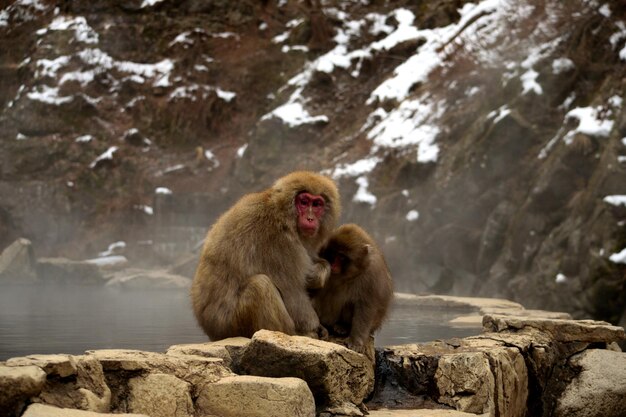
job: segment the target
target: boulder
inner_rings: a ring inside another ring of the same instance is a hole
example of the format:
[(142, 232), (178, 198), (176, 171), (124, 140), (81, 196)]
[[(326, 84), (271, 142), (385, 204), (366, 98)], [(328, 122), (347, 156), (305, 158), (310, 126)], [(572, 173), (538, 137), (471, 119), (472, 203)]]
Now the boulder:
[(38, 401), (63, 408), (71, 408), (99, 412), (105, 412), (109, 410), (111, 401), (111, 392), (106, 383), (101, 365), (95, 358), (87, 356), (57, 355), (32, 355), (32, 356), (12, 358), (8, 360), (6, 364), (17, 369), (24, 367), (37, 367), (45, 373), (47, 378), (45, 383), (38, 395)]
[(31, 404), (22, 416), (23, 417), (104, 417), (108, 416), (115, 417), (151, 417), (151, 416), (136, 414), (115, 414), (101, 413), (56, 407), (42, 404)]
[(0, 409), (9, 416), (16, 415), (20, 415), (25, 405), (26, 400), (39, 394), (43, 388), (46, 381), (46, 373), (39, 367), (33, 365), (29, 366), (15, 367), (0, 365)]
[(569, 365), (582, 371), (569, 384), (558, 401), (556, 410), (555, 417), (615, 417), (624, 416), (626, 412), (626, 353), (607, 350), (590, 349), (571, 357)]
[(105, 284), (106, 286), (130, 289), (188, 289), (191, 285), (191, 279), (170, 273), (165, 270), (127, 270), (117, 274)]
[(310, 389), (303, 380), (296, 378), (272, 378), (253, 376), (234, 376), (224, 378), (216, 382), (206, 385), (200, 393), (196, 403), (196, 412), (200, 415), (217, 415), (223, 417), (267, 417), (274, 416), (315, 417), (315, 402)]
[(20, 238), (4, 249), (0, 255), (0, 283), (21, 284), (31, 284), (38, 282), (35, 257), (31, 242), (28, 239)]
[(247, 374), (270, 377), (291, 377), (300, 378), (306, 381), (314, 396), (318, 407), (322, 409), (351, 404), (359, 406), (372, 391), (374, 380), (374, 369), (367, 357), (337, 344), (299, 336), (289, 336), (279, 332), (262, 330), (255, 333), (250, 343), (243, 352), (240, 363), (240, 371)]
[(64, 258), (40, 258), (37, 262), (37, 271), (38, 275), (43, 282), (51, 284), (91, 285), (104, 285), (106, 281), (103, 275), (98, 267), (85, 261), (76, 261)]

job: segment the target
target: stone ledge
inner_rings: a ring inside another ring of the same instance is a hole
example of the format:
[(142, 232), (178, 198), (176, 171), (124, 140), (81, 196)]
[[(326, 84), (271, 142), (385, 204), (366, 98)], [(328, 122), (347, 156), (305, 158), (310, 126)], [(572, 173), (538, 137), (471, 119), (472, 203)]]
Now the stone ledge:
[(531, 328), (548, 333), (557, 341), (562, 342), (572, 342), (576, 341), (589, 343), (600, 342), (610, 343), (624, 340), (625, 336), (623, 327), (614, 326), (607, 322), (588, 320), (574, 320), (520, 317), (497, 315), (485, 315), (483, 318), (483, 328), (485, 332), (492, 332), (519, 331), (527, 328)]

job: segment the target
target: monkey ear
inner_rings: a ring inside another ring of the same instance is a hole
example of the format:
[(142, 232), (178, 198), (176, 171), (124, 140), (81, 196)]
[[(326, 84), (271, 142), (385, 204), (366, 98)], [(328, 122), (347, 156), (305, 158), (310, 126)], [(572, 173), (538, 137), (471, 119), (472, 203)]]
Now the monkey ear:
[(365, 266), (370, 263), (369, 262), (370, 258), (370, 254), (372, 253), (373, 249), (372, 245), (368, 244), (366, 244), (362, 246), (361, 253), (364, 267)]

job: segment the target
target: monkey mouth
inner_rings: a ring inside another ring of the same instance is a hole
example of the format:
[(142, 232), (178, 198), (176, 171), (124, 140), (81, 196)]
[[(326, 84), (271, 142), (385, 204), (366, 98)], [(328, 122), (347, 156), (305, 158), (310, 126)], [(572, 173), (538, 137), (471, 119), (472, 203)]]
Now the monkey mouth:
[(300, 229), (301, 233), (305, 235), (310, 237), (314, 236), (317, 232), (318, 228), (317, 227), (313, 225), (309, 226), (305, 225), (301, 225)]

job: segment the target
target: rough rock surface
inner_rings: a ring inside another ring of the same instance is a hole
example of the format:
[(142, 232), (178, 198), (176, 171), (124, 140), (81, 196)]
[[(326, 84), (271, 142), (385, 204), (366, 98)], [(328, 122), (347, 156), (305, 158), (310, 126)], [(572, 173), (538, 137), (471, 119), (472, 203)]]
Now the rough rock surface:
[(495, 332), (500, 332), (506, 330), (510, 330), (514, 331), (521, 330), (527, 327), (541, 330), (550, 334), (556, 341), (563, 342), (570, 342), (574, 341), (594, 343), (595, 342), (602, 342), (609, 343), (622, 341), (625, 337), (624, 328), (617, 326), (613, 326), (609, 323), (605, 322), (589, 320), (577, 320), (555, 319), (524, 317), (517, 317), (493, 315), (485, 315), (483, 318), (483, 326), (486, 331)]
[(0, 410), (4, 410), (9, 415), (19, 415), (25, 404), (26, 400), (39, 394), (43, 388), (46, 381), (46, 373), (38, 366), (31, 366), (13, 367), (0, 365)]
[(46, 381), (38, 397), (39, 401), (62, 408), (78, 409), (99, 412), (109, 411), (111, 400), (111, 391), (106, 383), (103, 371), (99, 361), (92, 357), (87, 356), (57, 355), (32, 355), (32, 356), (13, 358), (9, 359), (5, 364), (18, 368), (25, 366), (37, 366), (46, 373)]
[(314, 395), (318, 407), (331, 407), (340, 406), (345, 403), (360, 405), (373, 389), (374, 377), (374, 369), (371, 362), (364, 356), (337, 344), (298, 336), (289, 336), (276, 332), (261, 330), (255, 334), (243, 353), (240, 362), (240, 371), (248, 374), (271, 377), (296, 377), (306, 381)]
[(567, 387), (558, 402), (554, 417), (598, 417), (626, 415), (626, 353), (607, 350), (590, 349), (574, 356), (570, 360), (570, 365), (581, 370), (579, 375), (575, 377)]
[(250, 342), (250, 338), (238, 337), (234, 338), (229, 338), (213, 342), (194, 344), (188, 344), (176, 345), (169, 347), (166, 353), (173, 356), (180, 355), (193, 355), (206, 357), (221, 358), (226, 366), (237, 371), (240, 357), (244, 347)]
[(143, 414), (121, 414), (117, 413), (113, 414), (105, 413), (101, 413), (63, 408), (56, 407), (42, 404), (31, 404), (22, 416), (23, 417), (108, 417), (153, 417)]
[[(613, 362), (608, 358), (612, 356), (617, 364), (623, 361), (624, 353), (614, 351), (614, 342), (624, 339), (624, 330), (606, 323), (584, 320), (580, 321), (534, 317), (494, 316), (486, 315), (484, 319), (485, 327), (482, 335), (459, 339), (386, 347), (378, 353), (378, 375), (385, 374), (385, 379), (378, 378), (374, 397), (367, 403), (374, 409), (386, 403), (395, 403), (404, 408), (436, 407), (444, 404), (461, 411), (488, 415), (550, 417), (568, 382), (574, 379), (581, 368), (581, 381), (588, 381), (593, 372), (590, 359), (584, 361), (577, 356), (571, 357), (592, 347), (607, 347), (597, 355), (605, 360), (599, 361), (604, 367)], [(616, 417), (622, 415), (614, 412), (621, 404), (615, 389), (602, 391), (616, 406), (605, 414)], [(610, 376), (611, 381), (619, 381), (621, 377)], [(577, 378), (570, 387), (580, 386)], [(583, 363), (590, 368), (585, 375)], [(582, 396), (592, 396), (591, 390)]]
[(192, 417), (194, 414), (194, 407), (190, 393), (191, 389), (190, 384), (172, 375), (155, 373), (142, 376), (138, 376), (128, 380), (128, 397), (126, 400), (126, 407), (134, 412), (148, 415), (151, 417)]
[(199, 394), (196, 404), (196, 410), (201, 415), (216, 415), (224, 417), (265, 417), (278, 416), (315, 417), (315, 402), (310, 389), (302, 379), (294, 378), (270, 378), (254, 376), (234, 376), (224, 378), (212, 384), (208, 384)]

